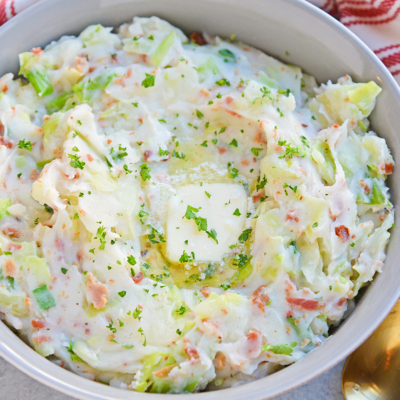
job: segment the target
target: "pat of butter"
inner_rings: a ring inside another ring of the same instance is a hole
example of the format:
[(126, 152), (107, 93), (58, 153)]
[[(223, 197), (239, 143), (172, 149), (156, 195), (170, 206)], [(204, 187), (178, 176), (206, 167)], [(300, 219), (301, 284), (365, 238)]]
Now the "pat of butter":
[[(184, 251), (189, 255), (194, 252), (196, 261), (221, 261), (224, 255), (230, 252), (229, 246), (236, 243), (243, 229), (247, 210), (247, 195), (242, 185), (227, 183), (213, 183), (200, 185), (188, 185), (177, 188), (176, 195), (169, 199), (166, 233), (167, 257), (173, 262), (178, 262)], [(195, 213), (198, 217), (207, 218), (207, 231), (214, 229), (217, 233), (218, 244), (203, 231), (199, 231), (195, 221), (191, 219), (183, 218), (189, 205), (200, 210)], [(240, 212), (241, 216), (233, 215), (236, 209)], [(188, 244), (184, 244), (187, 239)], [(206, 195), (206, 191), (210, 196)]]

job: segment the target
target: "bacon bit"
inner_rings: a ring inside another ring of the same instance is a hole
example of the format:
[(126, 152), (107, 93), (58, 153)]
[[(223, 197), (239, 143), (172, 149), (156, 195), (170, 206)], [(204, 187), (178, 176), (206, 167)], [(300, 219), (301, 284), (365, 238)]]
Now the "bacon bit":
[(8, 88), (8, 86), (6, 85), (4, 85), (2, 90), (5, 94), (7, 92)]
[(262, 295), (264, 294), (261, 293), (265, 287), (265, 285), (260, 285), (253, 293), (250, 299), (253, 303), (255, 305), (263, 312), (265, 311), (265, 304), (270, 300), (268, 295), (266, 294)]
[(203, 88), (200, 90), (200, 93), (206, 97), (209, 97), (210, 93), (209, 91)]
[(88, 71), (90, 73), (96, 70), (97, 67), (93, 66), (89, 68)]
[(339, 306), (341, 306), (345, 303), (347, 299), (346, 298), (342, 298), (338, 301), (337, 306), (341, 307)]
[(242, 165), (244, 166), (249, 165), (249, 161), (245, 159), (244, 158), (241, 162)]
[(382, 214), (381, 212), (379, 219), (382, 221), (386, 219), (386, 215), (384, 211)]
[(229, 312), (225, 309), (221, 309), (221, 310), (226, 316), (228, 313)]
[(35, 54), (40, 54), (42, 51), (41, 47), (37, 47), (35, 48), (34, 48), (30, 51)]
[(52, 341), (51, 337), (47, 336), (37, 336), (33, 338), (38, 344), (45, 342), (49, 342)]
[(384, 170), (387, 176), (388, 175), (389, 175), (393, 173), (393, 163), (386, 163), (384, 166)]
[(260, 354), (260, 350), (262, 345), (262, 338), (260, 333), (255, 331), (251, 331), (246, 335), (247, 339), (245, 350), (249, 357), (251, 358), (256, 357)]
[(267, 143), (266, 137), (265, 139), (263, 133), (264, 132), (259, 131), (253, 140), (253, 142), (260, 143), (268, 144)]
[(335, 234), (339, 237), (342, 242), (343, 243), (344, 243), (349, 239), (350, 235), (349, 229), (345, 226), (344, 225), (340, 225), (340, 226), (335, 228)]
[(107, 302), (107, 296), (109, 292), (106, 286), (98, 281), (91, 273), (88, 274), (87, 291), (87, 296), (89, 301), (93, 304), (94, 308), (99, 309), (103, 308)]
[(64, 248), (64, 244), (62, 240), (61, 239), (57, 237), (55, 240), (55, 244), (58, 251), (63, 252)]
[(83, 253), (81, 249), (77, 252), (77, 258), (79, 262), (81, 262), (83, 258)]
[(6, 227), (8, 228), (3, 229), (3, 233), (7, 236), (11, 236), (15, 238), (19, 238), (21, 233), (20, 230), (10, 227)]
[(109, 146), (112, 142), (112, 140), (110, 139), (109, 140), (108, 138), (107, 143)]
[[(11, 142), (7, 141), (4, 140), (3, 137), (0, 137), (0, 145), (3, 145), (10, 149), (14, 146), (13, 145)], [(3, 130), (5, 129), (4, 128), (3, 126), (4, 125), (0, 124), (0, 136), (3, 136), (4, 135), (4, 131), (3, 131), (3, 133), (2, 135), (1, 133), (1, 128), (3, 127)]]
[(289, 221), (294, 220), (295, 222), (299, 222), (299, 218), (297, 216), (297, 210), (295, 209), (289, 209), (286, 217), (286, 221)]
[(190, 41), (200, 46), (205, 45), (206, 43), (204, 36), (199, 32), (192, 32), (189, 36)]
[(313, 311), (318, 309), (319, 301), (315, 300), (309, 300), (301, 298), (298, 298), (286, 297), (286, 301), (291, 305), (294, 305), (309, 311)]
[(89, 162), (93, 161), (94, 159), (91, 154), (87, 154), (87, 158)]
[(286, 314), (286, 318), (292, 318), (294, 317), (294, 313), (293, 310), (289, 310)]
[(157, 377), (162, 378), (166, 378), (169, 374), (170, 371), (178, 365), (179, 364), (173, 364), (164, 367), (157, 371), (153, 371), (152, 374)]
[(39, 177), (39, 174), (37, 170), (35, 169), (33, 169), (30, 176), (30, 179), (35, 180)]
[(195, 347), (189, 343), (186, 343), (184, 350), (188, 355), (190, 358), (199, 359), (199, 355)]
[(142, 124), (143, 123), (143, 119), (141, 118), (142, 117), (138, 118), (139, 122)]
[(337, 219), (337, 215), (334, 215), (331, 210), (329, 210), (329, 214), (331, 219), (334, 221)]
[(135, 283), (137, 284), (141, 282), (143, 280), (144, 276), (142, 272), (140, 272), (137, 274), (132, 278)]
[(53, 150), (53, 154), (56, 155), (62, 154), (61, 153), (61, 151), (57, 148)]
[(367, 195), (368, 194), (372, 191), (371, 190), (367, 184), (364, 189), (364, 191)]
[(226, 357), (223, 353), (219, 353), (215, 358), (215, 362), (217, 369), (222, 370), (224, 369), (226, 362)]
[(144, 153), (144, 157), (146, 162), (148, 162), (148, 160), (151, 156), (153, 154), (151, 150), (146, 150)]
[(8, 249), (9, 251), (18, 250), (22, 248), (22, 245), (15, 244), (9, 243), (8, 245)]
[(244, 47), (243, 50), (246, 51), (250, 51), (250, 49), (246, 47)]
[(90, 334), (90, 329), (86, 328), (85, 330), (85, 334), (88, 335)]
[(226, 112), (233, 116), (235, 116), (241, 118), (242, 116), (234, 111), (226, 109), (225, 110)]
[(260, 200), (260, 198), (262, 195), (262, 193), (258, 193), (258, 194), (252, 196), (253, 200), (254, 203)]
[(130, 68), (129, 68), (126, 74), (127, 79), (128, 78), (131, 77), (132, 73), (132, 69)]
[(45, 327), (44, 323), (42, 321), (38, 320), (32, 320), (31, 323), (32, 327), (36, 329), (40, 329)]
[(4, 135), (4, 127), (1, 123), (0, 121), (0, 137), (3, 137)]
[(4, 262), (5, 275), (8, 276), (15, 276), (17, 272), (17, 268), (15, 263), (13, 259), (6, 259)]
[(234, 99), (230, 96), (227, 96), (225, 100), (228, 106), (229, 105), (233, 102)]
[(28, 308), (31, 304), (31, 301), (29, 297), (26, 297), (24, 300), (25, 302), (28, 306)]
[(202, 293), (204, 297), (208, 298), (211, 292), (210, 291), (208, 286), (204, 286), (206, 287), (201, 288), (200, 292)]
[(220, 155), (224, 154), (227, 150), (226, 148), (218, 148), (218, 151)]
[(301, 124), (302, 127), (307, 128), (309, 126), (305, 124)]
[(339, 125), (338, 124), (334, 124), (333, 127), (335, 128), (339, 128)]

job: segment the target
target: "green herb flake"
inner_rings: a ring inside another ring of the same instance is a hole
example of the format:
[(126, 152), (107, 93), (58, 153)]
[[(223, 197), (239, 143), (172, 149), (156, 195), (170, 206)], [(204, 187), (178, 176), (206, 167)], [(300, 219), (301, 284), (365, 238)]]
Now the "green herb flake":
[(30, 151), (32, 151), (32, 143), (29, 141), (25, 141), (25, 139), (21, 139), (23, 140), (20, 140), (17, 146), (19, 147), (17, 148), (24, 149)]
[(155, 84), (155, 77), (154, 75), (145, 73), (146, 77), (142, 82), (141, 85), (146, 88), (153, 87)]

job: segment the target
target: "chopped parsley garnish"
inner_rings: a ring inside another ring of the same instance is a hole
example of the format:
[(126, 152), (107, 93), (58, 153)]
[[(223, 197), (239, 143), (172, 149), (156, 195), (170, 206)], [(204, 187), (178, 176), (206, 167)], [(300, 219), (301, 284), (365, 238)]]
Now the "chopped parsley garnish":
[[(223, 78), (219, 80), (214, 83), (218, 85), (221, 86), (230, 86), (230, 82), (225, 78)], [(218, 95), (217, 96), (218, 98)]]
[(211, 194), (209, 194), (206, 190), (205, 193), (208, 198), (212, 197), (211, 196)]
[(179, 154), (179, 152), (176, 152), (174, 149), (173, 152), (172, 156), (179, 159), (183, 159), (181, 160), (185, 159), (186, 155), (182, 152)]
[(123, 167), (124, 171), (125, 169), (126, 174), (132, 173), (132, 170), (129, 170), (127, 164), (124, 164)]
[(288, 89), (284, 90), (282, 89), (277, 91), (279, 92), (277, 93), (285, 95), (287, 97), (289, 97), (289, 94), (292, 92)]
[[(136, 265), (137, 262), (135, 258), (131, 255), (127, 257), (127, 260), (129, 264), (133, 266)], [(135, 274), (131, 275), (134, 276), (134, 275)]]
[(219, 139), (212, 139), (212, 142), (215, 146), (217, 144), (218, 140)]
[(188, 311), (188, 308), (182, 305), (177, 311), (176, 309), (176, 313), (180, 315), (182, 315)]
[(353, 242), (349, 244), (351, 245), (349, 246), (354, 247), (355, 245), (355, 243)]
[(68, 155), (68, 156), (71, 160), (70, 165), (74, 168), (78, 168), (82, 170), (83, 170), (84, 167), (86, 163), (85, 162), (80, 160), (80, 156), (69, 154)]
[(169, 151), (166, 149), (167, 150), (162, 150), (160, 146), (159, 148), (158, 155), (161, 156), (167, 156), (169, 155)]
[(199, 119), (202, 119), (204, 116), (204, 114), (198, 110), (196, 108), (196, 114)]
[(131, 103), (133, 106), (137, 108), (138, 106), (138, 102)]
[(23, 149), (30, 151), (32, 151), (32, 143), (29, 141), (25, 141), (25, 139), (21, 139), (18, 144), (18, 148)]
[(237, 216), (241, 216), (241, 214), (238, 208), (236, 208), (236, 209), (233, 214), (233, 215)]
[(229, 145), (237, 148), (238, 146), (237, 140), (235, 139), (233, 139), (229, 144)]
[(143, 210), (140, 210), (138, 214), (139, 219), (140, 218), (143, 218), (150, 215), (149, 213)]
[(61, 272), (64, 274), (66, 274), (68, 271), (69, 270), (65, 268), (61, 268)]
[(223, 291), (226, 291), (231, 288), (230, 284), (222, 284), (219, 286), (225, 290)]
[(258, 184), (256, 185), (256, 189), (257, 191), (264, 188), (267, 182), (267, 177), (266, 179), (265, 174), (263, 178), (260, 182), (260, 175), (257, 179)]
[(300, 136), (302, 143), (308, 148), (310, 148), (307, 138), (304, 136)]
[(146, 346), (147, 342), (147, 340), (142, 328), (140, 327), (138, 330), (138, 331), (144, 338), (143, 346)]
[(150, 172), (151, 170), (148, 166), (147, 164), (142, 164), (140, 167), (140, 175), (143, 181), (150, 180), (151, 178)]
[(75, 213), (73, 219), (79, 219), (79, 217), (78, 213)]
[(217, 234), (217, 232), (213, 229), (209, 230), (211, 231), (206, 231), (207, 234), (209, 238), (213, 239), (218, 245)]
[(312, 226), (313, 228), (318, 227), (318, 222), (315, 222)]
[(100, 245), (99, 250), (104, 250), (105, 248), (106, 241), (105, 238), (107, 233), (104, 226), (100, 226), (97, 231), (97, 235), (95, 238), (95, 239), (98, 238), (100, 241)]
[(294, 155), (295, 156), (301, 156), (301, 154), (298, 148), (296, 147), (291, 146), (291, 144), (285, 140), (278, 140), (278, 145), (284, 147), (286, 147), (285, 153), (282, 154), (278, 157), (281, 158), (285, 158), (287, 155), (289, 159), (292, 159)]
[(142, 82), (141, 85), (146, 88), (153, 87), (155, 84), (155, 77), (154, 75), (145, 73), (146, 77)]
[[(297, 186), (292, 187), (292, 186), (287, 183), (284, 183), (283, 186), (284, 189), (289, 188), (295, 193), (297, 192)], [(286, 193), (286, 190), (285, 191)]]
[(272, 101), (274, 101), (274, 97), (270, 89), (264, 86), (260, 89), (260, 90), (262, 94), (262, 98), (266, 97)]
[(250, 228), (243, 230), (243, 231), (239, 237), (239, 239), (238, 237), (239, 242), (244, 243), (248, 240), (250, 235), (252, 231), (252, 228)]
[(201, 142), (201, 146), (206, 147), (208, 147), (207, 140), (205, 140), (202, 144)]
[(180, 264), (181, 263), (184, 263), (191, 262), (195, 260), (195, 256), (194, 252), (191, 252), (191, 255), (187, 254), (185, 250), (183, 250), (183, 253), (179, 259)]
[(140, 308), (136, 307), (136, 308), (132, 314), (132, 315), (134, 319), (138, 319), (140, 321), (141, 319), (140, 315), (142, 312), (142, 310)]
[(48, 288), (47, 285), (44, 285), (32, 291), (35, 297), (40, 309), (45, 310), (46, 310), (56, 305), (55, 300), (52, 294)]
[(114, 323), (112, 319), (111, 319), (109, 324), (105, 326), (107, 327), (105, 328), (107, 328), (113, 333), (117, 333), (117, 329), (113, 327)]
[(263, 149), (261, 148), (251, 148), (251, 153), (252, 151), (253, 155), (257, 157), (259, 154)]
[(218, 51), (219, 54), (224, 57), (230, 58), (234, 60), (236, 60), (236, 57), (234, 53), (228, 49), (222, 49)]
[(126, 292), (127, 291), (122, 291), (118, 292), (118, 295), (123, 298), (124, 296), (125, 298)]

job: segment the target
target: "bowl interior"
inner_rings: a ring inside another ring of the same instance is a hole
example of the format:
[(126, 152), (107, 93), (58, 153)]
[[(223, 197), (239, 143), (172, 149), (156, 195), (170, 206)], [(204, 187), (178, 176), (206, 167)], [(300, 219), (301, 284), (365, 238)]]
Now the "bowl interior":
[[(400, 160), (400, 143), (396, 132), (400, 125), (400, 94), (396, 83), (383, 65), (366, 46), (331, 17), (305, 2), (293, 0), (213, 0), (198, 0), (194, 3), (183, 0), (91, 0), (43, 0), (0, 27), (0, 76), (9, 71), (18, 72), (18, 54), (38, 46), (43, 46), (65, 34), (77, 34), (90, 24), (100, 23), (106, 26), (117, 26), (135, 16), (158, 16), (167, 20), (187, 33), (197, 30), (224, 37), (236, 34), (238, 39), (250, 44), (283, 61), (299, 66), (322, 82), (348, 74), (356, 81), (375, 80), (384, 90), (379, 96), (376, 108), (371, 116), (372, 128), (387, 141), (395, 160)], [(396, 263), (399, 252), (394, 244), (399, 241), (398, 229), (393, 229), (383, 273), (378, 276), (358, 305), (356, 309), (325, 344), (299, 362), (270, 376), (239, 387), (225, 389), (223, 393), (234, 399), (267, 399), (302, 384), (335, 365), (361, 344), (377, 327), (397, 300), (400, 292), (400, 277)], [(147, 396), (165, 398), (165, 395), (148, 395), (120, 390), (89, 381), (54, 365), (30, 349), (4, 325), (0, 323), (0, 354), (17, 367), (43, 383), (81, 399), (120, 399)], [(396, 207), (398, 203), (400, 186), (393, 184), (400, 179), (400, 173), (396, 167), (389, 181), (392, 202)], [(209, 400), (219, 397), (222, 393), (217, 391), (191, 395), (179, 395), (179, 399), (196, 396)]]

